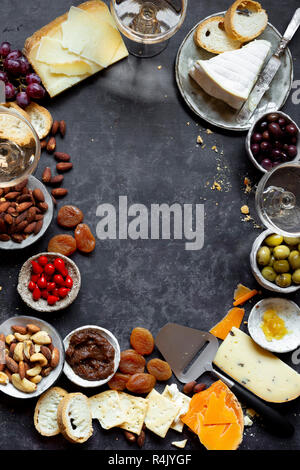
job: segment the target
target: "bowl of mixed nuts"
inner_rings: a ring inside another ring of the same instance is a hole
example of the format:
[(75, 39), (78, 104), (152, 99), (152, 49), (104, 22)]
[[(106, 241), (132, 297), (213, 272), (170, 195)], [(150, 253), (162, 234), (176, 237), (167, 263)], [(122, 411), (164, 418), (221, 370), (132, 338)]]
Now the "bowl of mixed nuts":
[(10, 396), (17, 398), (30, 398), (39, 396), (54, 384), (62, 373), (65, 357), (63, 342), (59, 334), (55, 328), (43, 320), (29, 316), (19, 316), (10, 318), (0, 325), (0, 391)]

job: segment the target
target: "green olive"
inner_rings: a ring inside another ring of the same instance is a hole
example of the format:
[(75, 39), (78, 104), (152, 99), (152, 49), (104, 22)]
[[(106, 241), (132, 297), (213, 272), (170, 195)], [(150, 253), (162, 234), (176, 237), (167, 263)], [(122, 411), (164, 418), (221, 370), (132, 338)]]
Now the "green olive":
[(272, 255), (271, 255), (268, 266), (271, 266), (272, 267), (275, 261), (275, 257)]
[(295, 250), (291, 252), (288, 259), (291, 267), (294, 270), (296, 270), (300, 268), (300, 252), (296, 250)]
[(274, 282), (277, 274), (271, 266), (267, 266), (263, 268), (261, 272), (263, 277), (267, 280), (271, 282)]
[(290, 270), (290, 266), (287, 260), (276, 260), (273, 264), (273, 268), (276, 272), (277, 273), (281, 274), (282, 273), (288, 273)]
[(258, 250), (257, 255), (257, 261), (259, 265), (263, 266), (267, 266), (269, 263), (271, 256), (270, 250), (267, 246), (263, 246)]
[(300, 237), (284, 237), (284, 241), (287, 245), (294, 246), (299, 244), (300, 242)]
[(300, 269), (296, 269), (298, 270), (294, 271), (293, 276), (292, 274), (292, 279), (295, 284), (300, 284)]
[(285, 245), (279, 245), (275, 247), (273, 253), (275, 258), (281, 260), (288, 258), (288, 257), (290, 253), (290, 249)]
[(281, 235), (275, 234), (271, 234), (273, 235), (269, 235), (265, 240), (265, 242), (268, 246), (273, 247), (280, 245), (281, 245), (282, 241), (283, 241), (283, 237)]
[(292, 277), (290, 273), (281, 273), (283, 274), (279, 274), (276, 278), (275, 281), (278, 286), (283, 288), (288, 287), (291, 285), (292, 281)]

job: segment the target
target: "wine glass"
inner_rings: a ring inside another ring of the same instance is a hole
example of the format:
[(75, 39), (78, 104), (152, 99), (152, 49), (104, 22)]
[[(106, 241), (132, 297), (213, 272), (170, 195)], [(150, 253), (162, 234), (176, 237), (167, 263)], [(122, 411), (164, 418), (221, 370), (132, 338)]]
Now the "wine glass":
[(256, 208), (259, 216), (263, 224), (268, 228), (287, 237), (300, 237), (300, 163), (286, 163), (274, 168), (274, 169), (263, 176), (258, 185), (255, 198)]
[(24, 117), (13, 110), (0, 105), (0, 188), (13, 186), (21, 182), (35, 170), (39, 160), (41, 152), (40, 141), (33, 127)]
[(130, 53), (139, 57), (152, 57), (163, 51), (167, 45), (167, 40), (177, 32), (185, 19), (187, 6), (187, 0), (111, 0), (111, 8), (112, 14), (120, 31), (125, 35), (125, 41)]

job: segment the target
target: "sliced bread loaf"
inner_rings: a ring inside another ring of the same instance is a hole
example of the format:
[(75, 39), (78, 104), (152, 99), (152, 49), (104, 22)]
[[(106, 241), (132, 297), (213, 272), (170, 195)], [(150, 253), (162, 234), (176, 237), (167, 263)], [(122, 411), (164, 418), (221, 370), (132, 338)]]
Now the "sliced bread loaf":
[(221, 16), (215, 16), (217, 17), (210, 18), (200, 24), (197, 28), (194, 34), (194, 40), (197, 46), (199, 46), (210, 52), (217, 54), (238, 49), (241, 47), (241, 42), (231, 38), (226, 34), (224, 24), (224, 18)]
[(26, 112), (29, 116), (32, 125), (36, 131), (38, 135), (39, 139), (44, 139), (49, 133), (51, 129), (53, 121), (52, 117), (49, 111), (45, 108), (41, 106), (34, 102), (31, 102), (29, 106), (26, 107)]
[(266, 12), (258, 2), (250, 0), (236, 0), (226, 13), (224, 22), (226, 33), (232, 38), (244, 43), (252, 40), (258, 37), (263, 32), (267, 25), (268, 21), (268, 17)]
[(93, 433), (92, 418), (88, 399), (83, 393), (72, 393), (65, 396), (59, 403), (57, 415), (59, 428), (64, 437), (72, 443), (82, 443), (88, 440)]
[(34, 423), (35, 427), (40, 434), (44, 436), (54, 436), (60, 433), (57, 421), (57, 409), (60, 402), (67, 394), (67, 391), (59, 387), (52, 387), (40, 397), (36, 405), (34, 415)]

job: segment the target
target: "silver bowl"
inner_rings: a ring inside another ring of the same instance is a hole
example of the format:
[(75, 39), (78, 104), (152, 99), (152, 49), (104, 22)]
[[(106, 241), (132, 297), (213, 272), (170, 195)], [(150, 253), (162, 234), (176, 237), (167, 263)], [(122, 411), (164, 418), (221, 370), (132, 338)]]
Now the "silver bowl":
[[(67, 308), (76, 298), (79, 292), (81, 284), (81, 277), (80, 272), (76, 264), (72, 260), (65, 256), (58, 253), (50, 252), (44, 252), (33, 256), (24, 263), (19, 274), (17, 290), (25, 303), (30, 307), (36, 311), (49, 313)], [(32, 272), (31, 261), (36, 261), (41, 256), (46, 256), (50, 262), (59, 257), (64, 260), (66, 266), (73, 281), (73, 286), (70, 292), (65, 298), (61, 299), (53, 306), (49, 306), (46, 300), (42, 298), (35, 302), (32, 297), (32, 292), (28, 290), (28, 284), (29, 284)]]
[(59, 378), (62, 372), (65, 359), (65, 355), (64, 346), (61, 337), (57, 331), (53, 326), (41, 319), (29, 316), (18, 316), (10, 318), (0, 325), (0, 333), (4, 333), (6, 336), (12, 333), (11, 326), (16, 325), (26, 326), (28, 324), (34, 324), (40, 327), (41, 329), (46, 331), (51, 336), (54, 346), (60, 351), (60, 358), (58, 366), (46, 377), (43, 378), (41, 382), (37, 386), (37, 390), (32, 393), (25, 393), (17, 389), (10, 383), (6, 385), (0, 385), (0, 389), (3, 393), (12, 397), (24, 399), (29, 399), (35, 397), (37, 397), (49, 389)]
[(268, 236), (274, 233), (274, 231), (269, 229), (261, 233), (255, 240), (252, 246), (252, 249), (250, 255), (250, 263), (252, 272), (256, 280), (261, 286), (270, 291), (275, 292), (282, 294), (288, 294), (293, 293), (300, 289), (300, 285), (292, 285), (289, 287), (283, 288), (265, 279), (262, 275), (257, 263), (257, 253), (263, 242)]
[(84, 330), (88, 328), (97, 329), (109, 342), (113, 347), (115, 352), (114, 365), (114, 372), (109, 376), (106, 379), (95, 381), (86, 380), (75, 374), (75, 373), (66, 360), (63, 370), (68, 379), (72, 382), (77, 385), (85, 388), (89, 388), (98, 387), (108, 382), (113, 376), (116, 372), (119, 366), (120, 360), (120, 347), (118, 341), (114, 335), (109, 331), (103, 328), (96, 325), (86, 325), (76, 329), (72, 331), (67, 335), (63, 341), (66, 352), (67, 351), (71, 337), (75, 333), (79, 331)]
[[(269, 172), (261, 166), (254, 156), (251, 150), (251, 137), (255, 127), (260, 120), (261, 120), (272, 112), (268, 112), (259, 116), (252, 125), (248, 132), (245, 143), (247, 155), (257, 169), (264, 173), (265, 173)], [(295, 121), (288, 115), (281, 111), (275, 111), (274, 114), (278, 114), (284, 118), (290, 121), (290, 123), (295, 125), (297, 127), (298, 131), (298, 140), (297, 145), (298, 153), (296, 157), (292, 160), (288, 160), (290, 161), (287, 163), (296, 162), (300, 160), (300, 129)]]

